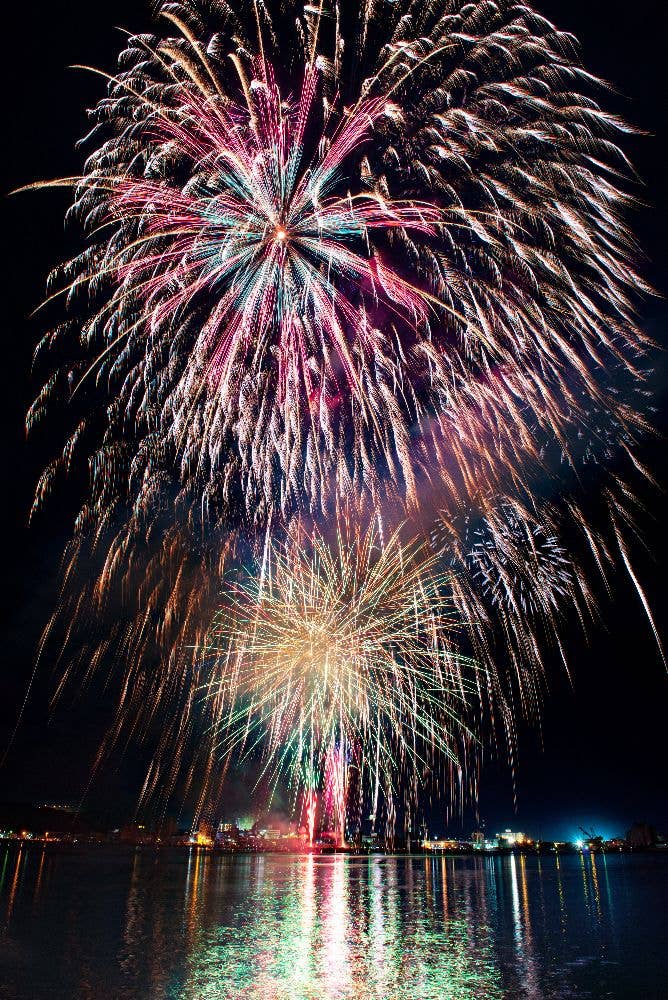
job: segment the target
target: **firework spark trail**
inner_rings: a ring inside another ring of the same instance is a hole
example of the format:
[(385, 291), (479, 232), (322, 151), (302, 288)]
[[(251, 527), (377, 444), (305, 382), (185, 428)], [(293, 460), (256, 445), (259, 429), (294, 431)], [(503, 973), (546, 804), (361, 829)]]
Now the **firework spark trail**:
[[(31, 430), (63, 403), (70, 430), (64, 449), (45, 470), (36, 489), (34, 513), (67, 473), (87, 458), (90, 481), (66, 555), (62, 599), (46, 634), (60, 638), (71, 675), (82, 629), (95, 622), (86, 670), (103, 667), (115, 653), (125, 664), (116, 729), (146, 730), (165, 709), (178, 721), (166, 728), (159, 755), (171, 759), (166, 784), (173, 787), (196, 730), (194, 691), (202, 679), (196, 651), (206, 636), (221, 579), (235, 561), (259, 554), (267, 538), (288, 536), (300, 518), (329, 518), (344, 505), (391, 527), (411, 516), (452, 572), (452, 599), (481, 664), (509, 700), (537, 712), (545, 641), (560, 648), (560, 613), (571, 605), (585, 622), (595, 605), (586, 566), (563, 542), (575, 529), (590, 564), (606, 578), (616, 549), (635, 583), (627, 542), (617, 536), (629, 489), (620, 472), (603, 489), (614, 530), (610, 538), (587, 522), (579, 505), (581, 469), (622, 456), (636, 475), (635, 438), (647, 425), (632, 405), (648, 343), (635, 319), (635, 295), (650, 291), (634, 270), (635, 245), (624, 221), (632, 170), (617, 143), (630, 129), (593, 99), (602, 86), (581, 64), (574, 40), (524, 4), (447, 1), (368, 4), (358, 13), (337, 8), (260, 5), (249, 18), (219, 0), (212, 6), (193, 1), (161, 5), (170, 35), (131, 35), (92, 118), (91, 153), (80, 177), (59, 182), (75, 187), (71, 216), (85, 230), (88, 245), (49, 279), (50, 301), (65, 297), (70, 318), (47, 334), (38, 349), (63, 365), (49, 374), (27, 418)], [(497, 682), (503, 659), (510, 665), (504, 685)], [(210, 747), (202, 747), (205, 772), (211, 772)], [(160, 783), (155, 763), (146, 794)]]

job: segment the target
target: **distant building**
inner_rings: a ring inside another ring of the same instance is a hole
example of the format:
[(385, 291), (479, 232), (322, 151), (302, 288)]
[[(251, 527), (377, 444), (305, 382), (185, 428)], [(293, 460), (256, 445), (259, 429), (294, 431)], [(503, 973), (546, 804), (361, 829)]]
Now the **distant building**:
[(374, 830), (362, 834), (361, 841), (361, 848), (368, 851), (378, 851), (382, 850), (382, 844), (378, 832)]
[(215, 845), (223, 849), (229, 849), (233, 848), (238, 844), (240, 836), (240, 831), (235, 823), (227, 822), (221, 822), (217, 829), (215, 837)]
[(437, 852), (456, 850), (460, 849), (462, 845), (457, 840), (444, 838), (436, 838), (434, 839), (425, 839), (423, 842), (423, 848), (428, 851)]
[(178, 825), (176, 819), (169, 817), (162, 820), (156, 831), (156, 843), (165, 844), (171, 844), (178, 835)]
[(153, 835), (149, 829), (143, 824), (132, 824), (125, 825), (120, 828), (118, 838), (121, 843), (138, 846), (152, 843), (154, 839)]
[(616, 837), (605, 841), (603, 846), (605, 850), (616, 850), (621, 851), (627, 846), (625, 838)]
[(527, 843), (528, 839), (524, 833), (518, 832), (514, 832), (507, 828), (505, 831), (496, 834), (496, 840), (499, 848), (512, 848), (516, 846), (521, 846)]
[(478, 830), (471, 833), (471, 842), (474, 848), (478, 849), (482, 849), (484, 845), (485, 839), (485, 835), (483, 831)]
[(633, 848), (646, 848), (654, 846), (657, 842), (657, 832), (653, 827), (644, 822), (640, 823), (636, 822), (627, 833), (626, 838), (629, 845)]

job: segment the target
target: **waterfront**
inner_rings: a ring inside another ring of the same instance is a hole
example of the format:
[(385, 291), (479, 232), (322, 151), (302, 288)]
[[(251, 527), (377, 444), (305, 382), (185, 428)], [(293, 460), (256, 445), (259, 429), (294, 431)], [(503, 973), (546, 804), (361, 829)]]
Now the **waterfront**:
[(7, 844), (0, 855), (2, 937), (0, 941), (0, 999), (5, 1000), (224, 1000), (499, 1000), (506, 997), (545, 1000), (574, 997), (658, 1000), (668, 993), (665, 902), (668, 888), (668, 859), (649, 855), (569, 855), (561, 858), (512, 855), (492, 857), (214, 855), (194, 849), (188, 853), (85, 851), (78, 853)]

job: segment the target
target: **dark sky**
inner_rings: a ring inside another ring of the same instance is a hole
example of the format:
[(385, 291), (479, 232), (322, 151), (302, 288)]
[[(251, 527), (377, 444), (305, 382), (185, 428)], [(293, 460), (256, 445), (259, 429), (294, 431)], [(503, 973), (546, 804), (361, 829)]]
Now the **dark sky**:
[[(508, 766), (499, 760), (487, 762), (479, 807), (489, 829), (510, 825), (544, 836), (576, 837), (579, 824), (610, 834), (624, 830), (634, 819), (646, 819), (668, 832), (665, 768), (668, 744), (668, 681), (635, 592), (620, 570), (613, 601), (601, 604), (601, 623), (585, 641), (574, 626), (564, 628), (574, 678), (572, 688), (555, 662), (550, 668), (551, 690), (545, 705), (542, 729), (522, 728), (516, 775), (517, 811)], [(2, 378), (3, 484), (2, 678), (0, 682), (0, 754), (7, 745), (30, 678), (37, 639), (54, 599), (58, 558), (70, 524), (66, 501), (54, 502), (35, 528), (26, 528), (33, 486), (47, 453), (39, 444), (26, 444), (22, 419), (36, 388), (29, 371), (32, 350), (41, 330), (27, 315), (41, 300), (46, 272), (77, 245), (62, 229), (67, 192), (41, 192), (2, 200), (4, 261)], [(82, 154), (74, 149), (75, 140), (86, 132), (85, 110), (102, 94), (102, 81), (66, 66), (80, 62), (112, 70), (120, 39), (115, 26), (141, 31), (150, 24), (149, 5), (137, 0), (71, 0), (66, 4), (12, 4), (3, 17), (4, 48), (2, 193), (38, 178), (70, 175), (80, 170)], [(545, 0), (538, 9), (580, 38), (588, 68), (616, 84), (620, 96), (611, 95), (609, 105), (649, 135), (632, 138), (629, 149), (645, 185), (640, 192), (649, 205), (639, 211), (633, 223), (648, 256), (644, 271), (657, 288), (666, 293), (667, 169), (666, 39), (668, 26), (665, 0)], [(0, 773), (0, 800), (76, 799), (87, 786), (92, 758), (110, 707), (103, 693), (70, 694), (51, 715), (47, 702), (53, 687), (53, 664), (45, 663), (38, 672), (17, 736)], [(665, 497), (659, 492), (647, 496), (648, 511), (644, 526), (649, 552), (634, 551), (638, 571), (667, 641)], [(133, 806), (141, 754), (133, 748), (91, 788), (87, 801), (120, 817)], [(652, 383), (659, 430), (666, 431), (667, 358), (658, 356)], [(647, 330), (664, 345), (668, 307), (663, 300), (646, 303), (642, 317)], [(641, 458), (660, 474), (666, 445), (659, 438), (645, 443)], [(432, 832), (444, 832), (445, 822), (435, 811)]]

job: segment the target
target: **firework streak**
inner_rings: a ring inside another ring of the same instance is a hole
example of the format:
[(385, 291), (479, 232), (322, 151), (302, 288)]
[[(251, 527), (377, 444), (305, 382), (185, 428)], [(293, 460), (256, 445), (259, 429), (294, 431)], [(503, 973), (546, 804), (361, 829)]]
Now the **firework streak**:
[[(635, 436), (645, 425), (635, 408), (647, 344), (636, 322), (631, 292), (650, 292), (633, 270), (634, 244), (623, 220), (629, 164), (616, 143), (628, 127), (595, 103), (602, 85), (581, 66), (575, 41), (523, 4), (449, 1), (315, 6), (201, 4), (193, 1), (160, 7), (166, 34), (131, 35), (93, 115), (84, 174), (59, 182), (75, 189), (71, 215), (87, 234), (85, 248), (50, 277), (49, 311), (64, 297), (69, 314), (37, 348), (55, 363), (27, 418), (30, 430), (62, 405), (68, 441), (37, 484), (35, 512), (61, 476), (88, 460), (89, 483), (66, 555), (63, 594), (43, 641), (63, 648), (65, 681), (82, 661), (90, 672), (122, 660), (119, 709), (108, 746), (125, 729), (162, 731), (142, 796), (169, 795), (183, 772), (201, 789), (197, 810), (215, 798), (221, 760), (256, 745), (266, 773), (301, 784), (306, 811), (314, 823), (316, 793), (339, 803), (350, 761), (368, 780), (381, 754), (392, 789), (423, 759), (407, 750), (406, 729), (432, 754), (453, 761), (459, 741), (450, 738), (457, 657), (434, 623), (444, 608), (430, 581), (436, 578), (460, 627), (458, 642), (477, 659), (478, 716), (498, 717), (512, 740), (512, 705), (533, 715), (540, 704), (544, 646), (558, 645), (560, 614), (574, 605), (584, 622), (594, 606), (589, 573), (607, 575), (619, 556), (647, 609), (624, 535), (633, 525), (633, 495), (625, 476), (644, 472), (634, 456)], [(337, 651), (321, 685), (324, 660), (286, 654), (292, 613), (296, 635), (327, 620), (338, 574), (352, 573), (363, 592), (385, 559), (402, 595), (373, 654), (349, 656), (348, 695), (332, 681), (343, 661)], [(595, 528), (582, 508), (583, 468), (616, 459), (616, 472), (598, 486), (605, 512)], [(404, 522), (432, 548), (419, 580), (403, 569), (396, 532)], [(431, 621), (433, 645), (410, 667)], [(255, 575), (229, 589), (243, 565), (255, 565)], [(344, 535), (362, 545), (356, 572)], [(350, 520), (362, 534), (340, 533)]]

